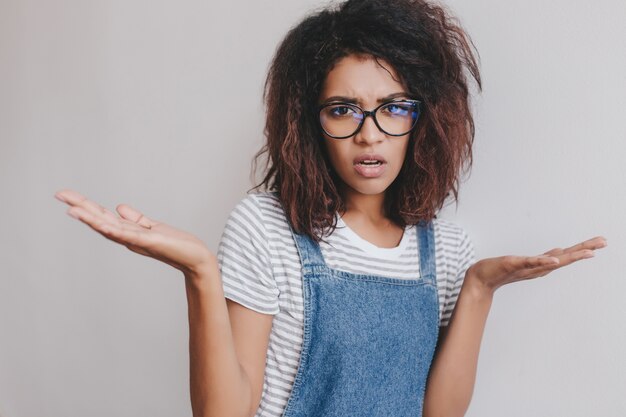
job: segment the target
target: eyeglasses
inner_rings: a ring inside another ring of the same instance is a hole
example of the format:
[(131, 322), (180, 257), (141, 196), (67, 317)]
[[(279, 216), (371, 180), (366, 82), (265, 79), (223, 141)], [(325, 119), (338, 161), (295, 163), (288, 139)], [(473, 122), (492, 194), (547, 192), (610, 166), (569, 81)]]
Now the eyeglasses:
[(322, 105), (319, 109), (319, 122), (325, 134), (336, 139), (344, 139), (357, 134), (363, 125), (366, 117), (371, 116), (379, 130), (390, 136), (402, 136), (408, 134), (416, 125), (420, 114), (421, 104), (420, 100), (406, 99), (401, 99), (383, 103), (371, 111), (367, 111), (354, 104), (342, 102), (333, 102)]

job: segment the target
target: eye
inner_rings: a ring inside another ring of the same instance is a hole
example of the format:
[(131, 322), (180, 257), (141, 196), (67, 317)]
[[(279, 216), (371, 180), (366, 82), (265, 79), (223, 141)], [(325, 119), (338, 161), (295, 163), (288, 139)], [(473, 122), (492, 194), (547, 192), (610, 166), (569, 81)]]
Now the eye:
[(330, 116), (337, 118), (348, 117), (353, 117), (356, 112), (354, 108), (344, 105), (335, 105), (327, 108), (326, 110)]
[(407, 116), (411, 115), (414, 110), (414, 104), (410, 102), (392, 102), (382, 107), (381, 110), (385, 114), (393, 116)]

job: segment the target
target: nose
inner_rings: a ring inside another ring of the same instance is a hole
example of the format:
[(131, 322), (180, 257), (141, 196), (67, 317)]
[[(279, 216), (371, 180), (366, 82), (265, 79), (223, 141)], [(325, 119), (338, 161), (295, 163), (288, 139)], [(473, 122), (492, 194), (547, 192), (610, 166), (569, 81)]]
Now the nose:
[(371, 143), (375, 143), (383, 140), (385, 137), (384, 133), (379, 129), (374, 120), (373, 115), (369, 114), (364, 120), (360, 130), (355, 136), (355, 140), (358, 142)]

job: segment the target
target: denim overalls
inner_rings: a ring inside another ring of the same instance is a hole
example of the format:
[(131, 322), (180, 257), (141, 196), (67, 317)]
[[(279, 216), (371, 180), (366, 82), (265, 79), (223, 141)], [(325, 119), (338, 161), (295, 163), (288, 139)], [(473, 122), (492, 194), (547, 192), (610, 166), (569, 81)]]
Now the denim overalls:
[(434, 233), (432, 222), (420, 221), (416, 228), (418, 241), (421, 278), (411, 280), (363, 274), (355, 274), (329, 268), (324, 261), (319, 245), (306, 235), (297, 234), (292, 230), (302, 265), (304, 305), (304, 331), (300, 362), (291, 393), (282, 416), (287, 417), (392, 417), (421, 417), (426, 382), (438, 337), (439, 309), (436, 280)]

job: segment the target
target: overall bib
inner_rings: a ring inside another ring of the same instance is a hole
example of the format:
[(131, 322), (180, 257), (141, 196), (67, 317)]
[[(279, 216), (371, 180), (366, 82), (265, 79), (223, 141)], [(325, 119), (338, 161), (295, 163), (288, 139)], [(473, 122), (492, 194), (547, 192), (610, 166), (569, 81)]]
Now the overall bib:
[(319, 245), (306, 235), (297, 234), (292, 230), (302, 265), (304, 306), (304, 331), (300, 362), (290, 396), (282, 417), (421, 417), (426, 382), (437, 341), (439, 324), (439, 308), (436, 279), (434, 234), (432, 222), (421, 221), (416, 227), (421, 275), (419, 279), (405, 279), (363, 274), (355, 274), (330, 268), (325, 263)]

